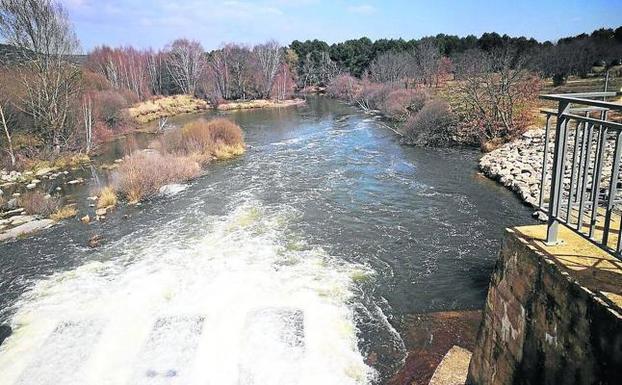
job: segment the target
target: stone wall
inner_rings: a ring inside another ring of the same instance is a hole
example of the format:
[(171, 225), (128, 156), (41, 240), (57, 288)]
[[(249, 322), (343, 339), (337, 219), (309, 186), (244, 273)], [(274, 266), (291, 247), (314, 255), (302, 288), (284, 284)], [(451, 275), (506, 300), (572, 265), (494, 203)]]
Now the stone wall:
[(542, 253), (527, 239), (515, 230), (508, 230), (504, 241), (499, 259), (492, 276), (483, 318), (470, 366), (467, 384), (480, 385), (505, 384), (622, 384), (622, 319), (619, 306), (611, 303), (577, 281), (548, 254)]

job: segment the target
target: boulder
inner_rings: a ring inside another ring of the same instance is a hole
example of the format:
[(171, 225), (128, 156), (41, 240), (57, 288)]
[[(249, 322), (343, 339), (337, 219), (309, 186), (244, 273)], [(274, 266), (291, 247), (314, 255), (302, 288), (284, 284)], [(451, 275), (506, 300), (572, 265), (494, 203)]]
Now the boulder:
[(28, 222), (8, 230), (1, 234), (0, 235), (0, 241), (4, 241), (17, 238), (44, 229), (48, 228), (54, 225), (56, 223), (50, 219), (41, 219)]
[(187, 189), (189, 185), (183, 184), (167, 184), (169, 185), (162, 186), (159, 190), (159, 194), (162, 196), (173, 196)]

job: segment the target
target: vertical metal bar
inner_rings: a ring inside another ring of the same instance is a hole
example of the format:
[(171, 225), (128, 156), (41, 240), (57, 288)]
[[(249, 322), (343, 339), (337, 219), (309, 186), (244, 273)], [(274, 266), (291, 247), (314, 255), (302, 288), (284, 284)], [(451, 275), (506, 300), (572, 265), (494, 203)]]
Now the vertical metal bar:
[(619, 130), (616, 134), (615, 143), (615, 147), (613, 157), (613, 162), (608, 192), (608, 197), (603, 236), (602, 242), (604, 246), (608, 246), (609, 232), (611, 225), (611, 219), (617, 192), (617, 187), (619, 175), (620, 159), (622, 148), (621, 132)]
[[(575, 194), (575, 204), (579, 200), (580, 194), (580, 188), (583, 184), (582, 181), (587, 175), (585, 171), (584, 164), (585, 164), (584, 159), (586, 152), (587, 138), (588, 126), (588, 122), (582, 123), (581, 138), (582, 136), (581, 144), (581, 148), (579, 154), (578, 171), (578, 175)], [(578, 182), (581, 181), (581, 183)]]
[(592, 143), (593, 139), (594, 125), (589, 123), (587, 126), (587, 133), (583, 134), (587, 137), (585, 155), (583, 161), (583, 178), (581, 182), (581, 189), (579, 203), (578, 221), (577, 226), (577, 230), (581, 231), (583, 224), (583, 220), (585, 205), (586, 192), (589, 170), (589, 166), (591, 158)]
[(594, 234), (597, 222), (598, 208), (599, 199), (600, 181), (602, 170), (602, 163), (605, 149), (607, 132), (607, 128), (600, 125), (599, 128), (599, 142), (597, 151), (598, 151), (595, 161), (595, 167), (592, 184), (591, 200), (592, 202), (589, 235), (591, 239)]
[(570, 104), (566, 101), (559, 101), (556, 126), (556, 135), (553, 164), (549, 204), (549, 212), (547, 224), (547, 235), (546, 242), (550, 244), (557, 242), (557, 238), (559, 225), (559, 218), (558, 218), (563, 180), (564, 170), (564, 163), (566, 144), (565, 142), (567, 125), (566, 124), (567, 119), (565, 116), (569, 109)]
[(544, 150), (542, 170), (542, 174), (540, 188), (540, 194), (539, 205), (540, 209), (544, 209), (544, 198), (546, 182), (547, 173), (548, 165), (548, 154), (549, 140), (550, 124), (551, 114), (547, 113), (546, 120), (544, 142)]
[[(571, 175), (570, 179), (569, 192), (566, 217), (566, 223), (571, 224), (572, 219), (571, 215), (572, 211), (573, 200), (575, 199), (575, 179), (577, 179), (577, 167), (579, 163), (578, 161), (579, 143), (579, 136), (582, 125), (583, 124), (577, 121), (575, 129), (575, 136), (574, 141), (573, 156), (571, 168)], [(576, 181), (576, 185), (578, 186), (578, 181)]]

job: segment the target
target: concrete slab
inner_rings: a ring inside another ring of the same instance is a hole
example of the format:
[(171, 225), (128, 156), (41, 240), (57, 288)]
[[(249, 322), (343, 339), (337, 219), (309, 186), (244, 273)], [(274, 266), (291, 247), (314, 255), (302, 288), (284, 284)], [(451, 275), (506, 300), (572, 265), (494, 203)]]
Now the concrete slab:
[(156, 321), (147, 340), (136, 359), (135, 370), (131, 384), (137, 385), (182, 384), (188, 382), (189, 371), (193, 362), (204, 323), (204, 318), (200, 316), (173, 316), (160, 318)]
[(471, 352), (458, 346), (453, 346), (445, 355), (443, 359), (435, 371), (428, 385), (464, 385), (467, 377), (469, 365), (471, 358)]

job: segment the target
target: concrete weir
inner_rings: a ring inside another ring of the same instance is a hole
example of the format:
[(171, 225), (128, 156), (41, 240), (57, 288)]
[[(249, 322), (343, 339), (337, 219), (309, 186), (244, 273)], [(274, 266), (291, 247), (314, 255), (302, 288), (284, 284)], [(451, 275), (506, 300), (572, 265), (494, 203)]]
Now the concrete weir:
[(491, 280), (482, 322), (470, 365), (467, 384), (480, 385), (509, 384), (619, 384), (622, 378), (622, 262), (567, 228), (560, 228), (561, 244), (550, 246), (545, 244), (546, 226), (526, 226), (507, 230), (501, 253)]

